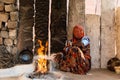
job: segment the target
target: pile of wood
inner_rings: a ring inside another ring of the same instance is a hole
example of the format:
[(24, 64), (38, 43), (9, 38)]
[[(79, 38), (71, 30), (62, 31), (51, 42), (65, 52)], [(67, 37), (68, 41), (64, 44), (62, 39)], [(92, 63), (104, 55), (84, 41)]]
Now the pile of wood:
[(13, 67), (16, 63), (17, 62), (15, 57), (16, 56), (8, 52), (4, 46), (0, 46), (0, 69), (3, 68), (8, 68)]

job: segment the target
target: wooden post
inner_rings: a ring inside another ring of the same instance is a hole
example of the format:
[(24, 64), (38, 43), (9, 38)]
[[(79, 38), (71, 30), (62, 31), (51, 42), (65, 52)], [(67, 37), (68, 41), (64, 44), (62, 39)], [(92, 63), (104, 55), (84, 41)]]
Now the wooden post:
[(115, 10), (114, 12), (115, 4), (115, 0), (102, 0), (102, 2), (101, 7), (102, 5), (101, 14), (101, 68), (106, 68), (108, 60), (113, 57), (115, 56), (115, 33), (114, 20)]
[(120, 7), (116, 8), (116, 10), (115, 21), (116, 33), (116, 42), (117, 54), (117, 58), (119, 58), (120, 60)]
[(92, 58), (91, 62), (92, 60), (92, 68), (100, 68), (100, 43), (99, 45), (100, 41), (100, 16), (95, 14), (87, 14), (85, 17), (86, 30), (86, 34), (90, 37), (90, 54)]

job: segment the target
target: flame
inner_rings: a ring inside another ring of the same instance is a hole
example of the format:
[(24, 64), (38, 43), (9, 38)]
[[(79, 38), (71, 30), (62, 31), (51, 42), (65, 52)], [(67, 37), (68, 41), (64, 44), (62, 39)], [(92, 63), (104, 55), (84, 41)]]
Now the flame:
[(38, 59), (37, 72), (46, 73), (48, 70), (47, 65), (47, 61), (44, 57), (44, 55), (45, 57), (48, 49), (48, 42), (46, 42), (45, 48), (42, 44), (42, 41), (40, 40), (38, 40), (40, 47), (37, 51), (38, 55), (38, 56), (42, 56), (43, 57)]

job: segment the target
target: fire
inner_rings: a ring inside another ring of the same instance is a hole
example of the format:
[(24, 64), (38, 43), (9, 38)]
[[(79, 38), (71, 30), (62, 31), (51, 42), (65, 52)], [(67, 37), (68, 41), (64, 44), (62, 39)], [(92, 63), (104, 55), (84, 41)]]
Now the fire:
[(37, 68), (37, 72), (46, 73), (48, 71), (47, 64), (47, 60), (43, 57), (45, 57), (48, 49), (48, 43), (47, 41), (45, 46), (42, 45), (42, 41), (40, 40), (38, 40), (40, 47), (37, 51), (38, 55), (38, 56), (42, 57), (38, 59), (38, 61), (37, 65), (38, 63)]

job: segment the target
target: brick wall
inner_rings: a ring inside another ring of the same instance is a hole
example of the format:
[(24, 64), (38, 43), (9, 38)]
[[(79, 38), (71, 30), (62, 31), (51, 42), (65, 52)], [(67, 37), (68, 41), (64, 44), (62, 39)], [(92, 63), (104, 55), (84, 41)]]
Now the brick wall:
[(16, 2), (17, 3), (15, 0), (0, 0), (0, 46), (5, 46), (7, 50), (11, 53), (13, 53), (13, 54), (17, 52), (17, 46), (16, 48), (17, 44), (17, 35), (18, 21), (18, 10)]

